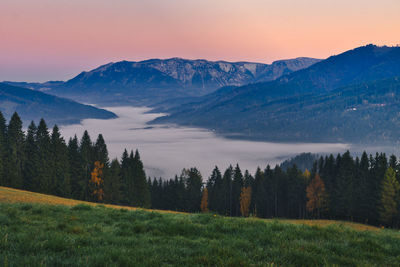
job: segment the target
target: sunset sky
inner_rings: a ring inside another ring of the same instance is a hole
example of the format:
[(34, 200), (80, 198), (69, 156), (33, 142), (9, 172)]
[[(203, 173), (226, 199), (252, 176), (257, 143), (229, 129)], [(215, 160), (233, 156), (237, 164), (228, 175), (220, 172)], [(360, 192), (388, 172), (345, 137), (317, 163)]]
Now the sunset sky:
[(0, 0), (0, 80), (29, 81), (63, 80), (71, 78), (83, 70), (89, 70), (101, 64), (123, 60), (135, 61), (152, 58), (180, 57), (193, 59), (202, 58), (210, 60), (251, 61), (270, 63), (275, 60), (305, 56), (323, 58), (369, 43), (381, 45), (400, 45), (400, 0), (219, 0), (29, 0)]

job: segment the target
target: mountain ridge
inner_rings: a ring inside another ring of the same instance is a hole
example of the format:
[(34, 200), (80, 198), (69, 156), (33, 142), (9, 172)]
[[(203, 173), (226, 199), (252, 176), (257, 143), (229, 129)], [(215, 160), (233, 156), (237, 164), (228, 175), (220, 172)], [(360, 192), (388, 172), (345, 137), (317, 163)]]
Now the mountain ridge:
[[(380, 141), (385, 142), (398, 141), (394, 134), (397, 128), (386, 125), (384, 130), (374, 130), (364, 124), (361, 128), (374, 133), (350, 130), (353, 126), (340, 121), (338, 117), (334, 123), (329, 124), (331, 114), (325, 113), (323, 105), (306, 115), (304, 110), (308, 105), (312, 106), (326, 98), (334, 96), (337, 104), (342, 107), (341, 100), (336, 98), (337, 94), (336, 90), (346, 90), (360, 85), (373, 86), (383, 86), (383, 91), (389, 88), (398, 86), (397, 78), (400, 74), (400, 47), (380, 47), (372, 45), (367, 45), (330, 57), (311, 66), (281, 77), (273, 81), (250, 84), (240, 87), (226, 87), (181, 106), (176, 106), (163, 111), (170, 115), (156, 119), (153, 123), (174, 123), (192, 126), (204, 127), (236, 138), (240, 138), (273, 141), (288, 141), (295, 142), (308, 141), (331, 142), (357, 142), (364, 141), (373, 142)], [(336, 131), (322, 131), (326, 135), (318, 136), (309, 122), (322, 111), (323, 116), (316, 121), (325, 125), (327, 129), (341, 129)], [(291, 103), (296, 103), (295, 109), (298, 113), (293, 113), (289, 116)], [(306, 124), (309, 134), (297, 123), (299, 120)], [(375, 110), (370, 117), (379, 120), (376, 114), (382, 114)], [(352, 101), (358, 97), (355, 92), (347, 99)], [(383, 100), (379, 90), (375, 90), (377, 98)], [(289, 113), (283, 115), (278, 113), (286, 108)], [(307, 98), (316, 99), (314, 103), (306, 102)], [(366, 124), (378, 125), (370, 119)], [(354, 117), (347, 117), (346, 120), (354, 122)], [(353, 132), (352, 136), (340, 132)], [(332, 108), (331, 112), (339, 112), (340, 110)], [(393, 94), (400, 94), (396, 89)], [(340, 127), (343, 123), (347, 127)], [(271, 126), (275, 130), (272, 134)], [(292, 126), (296, 124), (298, 128)]]
[(153, 104), (170, 99), (182, 97), (195, 97), (207, 94), (214, 91), (223, 86), (238, 86), (259, 81), (272, 80), (280, 76), (314, 64), (321, 60), (310, 58), (302, 57), (294, 59), (276, 61), (271, 64), (244, 62), (212, 61), (202, 60), (189, 60), (180, 58), (162, 59), (151, 59), (137, 62), (125, 61), (104, 64), (90, 71), (85, 71), (65, 82), (47, 82), (42, 85), (37, 83), (19, 83), (7, 82), (7, 83), (31, 88), (37, 90), (45, 90), (52, 94), (73, 99), (78, 101), (105, 104), (120, 104), (145, 105)]
[(78, 123), (83, 119), (91, 118), (104, 119), (116, 118), (115, 114), (109, 111), (101, 109), (88, 105), (81, 104), (69, 99), (62, 98), (42, 92), (20, 87), (13, 86), (5, 83), (0, 83), (0, 110), (5, 117), (9, 118), (15, 111), (19, 114), (22, 120), (26, 123), (32, 120), (37, 121), (43, 117), (49, 125), (55, 123), (60, 125)]

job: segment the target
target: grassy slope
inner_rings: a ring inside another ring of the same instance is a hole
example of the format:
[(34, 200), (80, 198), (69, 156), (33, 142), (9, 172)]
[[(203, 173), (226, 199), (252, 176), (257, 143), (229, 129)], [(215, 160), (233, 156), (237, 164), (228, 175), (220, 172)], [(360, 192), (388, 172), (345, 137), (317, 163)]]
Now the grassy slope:
[[(284, 266), (341, 265), (355, 266), (359, 265), (398, 266), (400, 259), (400, 233), (392, 230), (381, 230), (371, 227), (364, 228), (360, 225), (332, 222), (327, 227), (328, 221), (296, 221), (297, 225), (280, 220), (229, 218), (207, 214), (181, 214), (169, 212), (162, 213), (123, 208), (117, 209), (108, 208), (102, 205), (89, 205), (76, 201), (0, 187), (0, 265), (20, 266), (37, 265), (57, 266), (68, 265), (88, 265), (92, 266), (113, 265), (129, 265), (144, 266), (171, 265), (194, 266), (198, 265), (257, 266), (280, 265)], [(308, 226), (311, 222), (318, 225)]]

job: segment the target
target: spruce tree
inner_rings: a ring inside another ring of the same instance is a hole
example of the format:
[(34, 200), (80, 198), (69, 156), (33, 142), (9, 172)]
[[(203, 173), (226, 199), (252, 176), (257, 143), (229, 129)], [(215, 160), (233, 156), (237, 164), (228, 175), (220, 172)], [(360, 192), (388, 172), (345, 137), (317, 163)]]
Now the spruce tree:
[(224, 212), (224, 207), (223, 202), (224, 204), (223, 185), (222, 176), (217, 166), (215, 166), (209, 179), (207, 183), (209, 201), (208, 205), (210, 210), (223, 214)]
[(200, 211), (200, 207), (202, 195), (202, 177), (200, 172), (195, 168), (191, 168), (186, 173), (187, 177), (186, 181), (187, 195), (187, 201), (188, 207), (187, 207), (189, 212), (198, 212)]
[(6, 174), (5, 185), (15, 188), (22, 188), (23, 184), (23, 168), (25, 159), (24, 146), (25, 137), (22, 128), (22, 122), (20, 118), (16, 112), (12, 116), (9, 123), (7, 130), (7, 149), (6, 156), (7, 160), (6, 165)]
[(104, 180), (104, 199), (106, 203), (119, 204), (121, 200), (121, 178), (122, 180), (121, 173), (121, 167), (117, 159), (113, 159), (110, 165), (110, 167), (108, 173), (107, 179)]
[(94, 147), (95, 161), (99, 161), (104, 164), (105, 168), (109, 165), (109, 160), (107, 147), (106, 145), (103, 137), (102, 134), (99, 134), (95, 144)]
[(37, 129), (37, 133), (36, 137), (38, 149), (38, 181), (40, 185), (38, 191), (43, 193), (50, 194), (54, 193), (56, 188), (55, 181), (55, 177), (52, 176), (52, 163), (51, 165), (52, 159), (51, 150), (50, 137), (48, 129), (45, 120), (41, 119)]
[(224, 206), (224, 210), (223, 214), (226, 215), (231, 215), (232, 197), (232, 183), (233, 171), (233, 167), (230, 165), (225, 171), (222, 179), (222, 183), (223, 189), (222, 193), (224, 197), (224, 202), (223, 200)]
[(94, 151), (92, 142), (90, 137), (87, 131), (84, 131), (84, 133), (81, 139), (79, 150), (81, 160), (82, 172), (80, 184), (82, 185), (83, 197), (83, 199), (88, 200), (90, 200), (90, 194), (88, 186), (89, 181), (91, 178), (91, 171), (93, 170), (94, 166)]
[(71, 195), (70, 168), (68, 154), (68, 148), (64, 140), (61, 136), (57, 124), (53, 128), (51, 136), (51, 164), (52, 176), (54, 180), (55, 185), (55, 189), (54, 194), (61, 196), (68, 197), (72, 196)]
[(25, 154), (27, 159), (24, 165), (24, 189), (31, 191), (40, 191), (40, 183), (38, 175), (39, 165), (38, 150), (36, 136), (37, 138), (37, 128), (34, 122), (32, 121), (28, 128), (25, 145)]
[(122, 155), (121, 162), (121, 166), (122, 186), (122, 198), (121, 200), (123, 204), (127, 205), (131, 205), (132, 203), (131, 199), (131, 195), (133, 191), (133, 180), (131, 172), (131, 167), (129, 155), (126, 149), (125, 149)]
[(150, 194), (147, 182), (143, 164), (140, 158), (140, 156), (138, 150), (136, 150), (135, 155), (133, 159), (132, 165), (133, 171), (134, 186), (133, 189), (133, 205), (146, 208), (150, 207), (151, 203), (149, 202), (151, 201)]
[(234, 170), (234, 172), (232, 184), (232, 204), (231, 208), (232, 212), (231, 211), (232, 216), (240, 216), (240, 197), (243, 185), (244, 185), (242, 172), (241, 171), (239, 165), (237, 164)]
[(75, 199), (83, 199), (84, 195), (84, 182), (85, 182), (84, 178), (85, 172), (82, 163), (81, 155), (79, 151), (79, 142), (77, 137), (75, 134), (74, 138), (70, 138), (68, 145), (68, 155), (69, 169), (70, 179), (71, 197)]
[(400, 184), (396, 179), (396, 175), (393, 169), (389, 167), (386, 172), (384, 178), (382, 182), (381, 199), (381, 203), (379, 211), (380, 221), (389, 225), (393, 222), (393, 218), (397, 217), (398, 211), (399, 203), (397, 202), (400, 188)]
[(5, 185), (6, 173), (6, 159), (7, 161), (6, 154), (7, 147), (6, 136), (6, 131), (7, 127), (6, 125), (6, 121), (3, 115), (0, 110), (0, 186), (1, 186)]

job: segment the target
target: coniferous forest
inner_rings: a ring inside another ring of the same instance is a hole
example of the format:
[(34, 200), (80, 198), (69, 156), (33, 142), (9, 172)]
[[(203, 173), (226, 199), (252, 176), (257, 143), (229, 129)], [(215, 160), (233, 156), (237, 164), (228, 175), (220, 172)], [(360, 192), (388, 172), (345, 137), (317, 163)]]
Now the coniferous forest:
[(104, 137), (100, 134), (94, 142), (89, 135), (86, 130), (80, 140), (75, 136), (66, 142), (61, 135), (57, 125), (50, 131), (42, 118), (37, 126), (33, 121), (24, 133), (21, 118), (15, 112), (8, 123), (0, 112), (0, 185), (15, 188), (87, 201), (190, 212), (213, 212), (228, 216), (255, 216), (263, 218), (317, 218), (354, 221), (364, 223), (394, 227), (400, 227), (400, 166), (395, 155), (388, 157), (383, 153), (368, 155), (364, 152), (361, 157), (352, 157), (350, 152), (322, 157), (315, 161), (312, 168), (303, 172), (294, 165), (287, 167), (285, 171), (280, 166), (260, 168), (252, 175), (247, 170), (243, 172), (238, 165), (229, 167), (224, 171), (215, 167), (208, 179), (204, 179), (196, 168), (183, 169), (182, 173), (173, 179), (147, 178), (138, 151), (123, 151), (121, 160), (115, 159), (110, 161)]

